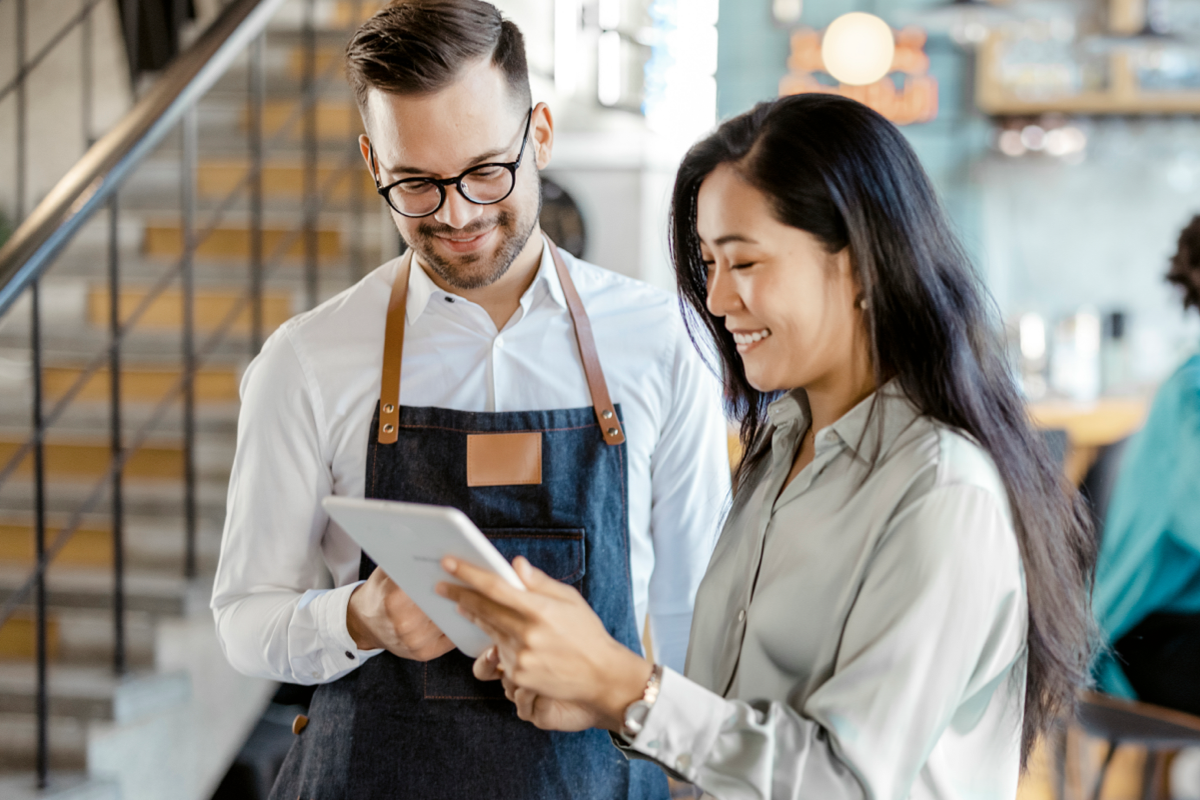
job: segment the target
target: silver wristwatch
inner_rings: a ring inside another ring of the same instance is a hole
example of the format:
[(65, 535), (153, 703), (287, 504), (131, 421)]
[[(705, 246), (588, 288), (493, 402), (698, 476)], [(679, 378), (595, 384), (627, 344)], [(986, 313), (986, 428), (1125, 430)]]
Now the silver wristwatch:
[(621, 732), (622, 736), (632, 740), (641, 732), (649, 713), (655, 702), (660, 690), (663, 672), (663, 666), (655, 664), (645, 687), (642, 698), (631, 703), (625, 710)]

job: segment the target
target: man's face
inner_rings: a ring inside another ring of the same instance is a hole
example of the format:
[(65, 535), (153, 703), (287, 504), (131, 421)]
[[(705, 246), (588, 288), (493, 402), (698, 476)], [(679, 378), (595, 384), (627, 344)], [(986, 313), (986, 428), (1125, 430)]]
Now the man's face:
[[(457, 81), (434, 94), (407, 96), (388, 94), (372, 89), (368, 95), (366, 119), (368, 135), (360, 141), (365, 159), (373, 146), (380, 186), (409, 177), (451, 178), (478, 164), (517, 161), (529, 108), (517, 105), (501, 71), (485, 59), (465, 69)], [(450, 286), (464, 291), (488, 286), (503, 276), (536, 229), (541, 199), (538, 170), (548, 164), (552, 140), (552, 121), (547, 108), (540, 104), (534, 111), (512, 194), (496, 204), (481, 205), (470, 202), (453, 186), (446, 187), (446, 199), (439, 210), (428, 217), (408, 218), (391, 210), (397, 229), (423, 263)]]

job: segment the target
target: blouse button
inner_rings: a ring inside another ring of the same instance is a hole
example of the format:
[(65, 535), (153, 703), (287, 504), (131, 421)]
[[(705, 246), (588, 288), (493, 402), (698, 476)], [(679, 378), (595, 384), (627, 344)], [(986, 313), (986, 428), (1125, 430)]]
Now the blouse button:
[(737, 618), (739, 622), (743, 622), (745, 620), (746, 614), (745, 610), (743, 609), (738, 611)]

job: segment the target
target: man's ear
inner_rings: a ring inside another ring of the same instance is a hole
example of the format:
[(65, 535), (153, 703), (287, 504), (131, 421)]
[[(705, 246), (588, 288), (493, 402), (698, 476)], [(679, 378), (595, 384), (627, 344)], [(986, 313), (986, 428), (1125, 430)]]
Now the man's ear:
[(553, 119), (549, 107), (544, 103), (538, 103), (534, 108), (532, 116), (531, 131), (538, 170), (545, 169), (550, 162), (554, 138)]
[(370, 138), (365, 134), (360, 134), (359, 139), (360, 150), (368, 169), (374, 178), (375, 172), (371, 164), (370, 151)]

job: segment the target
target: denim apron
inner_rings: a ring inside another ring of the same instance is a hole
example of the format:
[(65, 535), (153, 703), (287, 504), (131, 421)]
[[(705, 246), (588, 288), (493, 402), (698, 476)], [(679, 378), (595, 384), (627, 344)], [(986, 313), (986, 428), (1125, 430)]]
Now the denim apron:
[[(370, 430), (365, 483), (367, 497), (456, 507), (466, 513), (509, 561), (519, 554), (554, 578), (577, 587), (600, 617), (612, 636), (635, 651), (640, 647), (631, 590), (624, 435), (619, 410), (610, 401), (586, 314), (556, 246), (549, 245), (572, 319), (594, 406), (571, 409), (485, 413), (399, 406), (400, 366), (410, 260), (398, 270), (389, 304), (381, 395)], [(383, 652), (339, 680), (317, 687), (309, 711), (309, 719), (287, 756), (270, 798), (281, 800), (340, 800), (352, 798), (458, 798), (510, 800), (593, 799), (665, 800), (669, 794), (665, 775), (653, 764), (625, 759), (604, 731), (546, 732), (518, 719), (499, 682), (479, 682), (471, 673), (473, 660), (456, 650), (424, 664)], [(470, 450), (498, 441), (504, 453), (505, 435), (523, 437), (539, 460), (534, 476), (526, 463), (511, 483), (495, 479), (497, 462), (473, 477)], [(359, 578), (366, 579), (376, 565), (363, 553)]]

